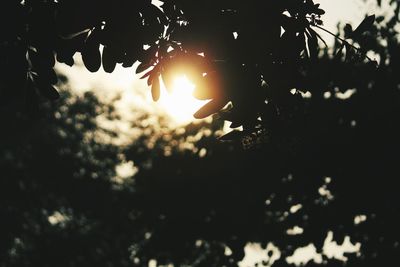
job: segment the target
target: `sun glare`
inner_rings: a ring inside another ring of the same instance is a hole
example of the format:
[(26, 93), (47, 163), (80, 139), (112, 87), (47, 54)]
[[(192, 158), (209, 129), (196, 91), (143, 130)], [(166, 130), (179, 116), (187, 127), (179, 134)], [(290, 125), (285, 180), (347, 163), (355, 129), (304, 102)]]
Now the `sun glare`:
[(208, 101), (198, 100), (193, 97), (193, 92), (195, 88), (194, 84), (190, 82), (186, 76), (179, 76), (174, 79), (173, 87), (171, 92), (168, 92), (162, 82), (161, 85), (161, 96), (158, 105), (160, 105), (166, 114), (168, 114), (175, 122), (179, 124), (183, 124), (188, 123), (194, 120), (193, 114), (202, 106)]

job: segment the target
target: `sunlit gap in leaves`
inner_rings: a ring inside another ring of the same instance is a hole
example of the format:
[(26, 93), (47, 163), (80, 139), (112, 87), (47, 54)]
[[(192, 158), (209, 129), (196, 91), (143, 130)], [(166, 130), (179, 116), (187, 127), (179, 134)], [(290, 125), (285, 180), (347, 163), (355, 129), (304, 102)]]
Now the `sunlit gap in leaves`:
[(198, 100), (193, 96), (193, 92), (195, 88), (195, 85), (189, 81), (187, 77), (183, 75), (176, 77), (173, 84), (173, 87), (169, 93), (161, 81), (161, 95), (160, 99), (157, 103), (162, 109), (165, 114), (169, 117), (178, 125), (183, 125), (191, 122), (197, 120), (192, 116), (197, 110), (207, 102), (207, 100)]

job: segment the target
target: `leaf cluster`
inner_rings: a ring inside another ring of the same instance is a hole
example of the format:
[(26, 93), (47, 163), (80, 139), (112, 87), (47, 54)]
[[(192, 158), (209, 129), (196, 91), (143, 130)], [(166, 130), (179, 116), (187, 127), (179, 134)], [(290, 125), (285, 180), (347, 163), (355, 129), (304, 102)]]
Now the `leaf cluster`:
[[(190, 1), (166, 0), (158, 7), (148, 0), (132, 1), (123, 0), (113, 1), (106, 0), (96, 1), (52, 1), (28, 0), (23, 2), (5, 1), (2, 9), (10, 13), (15, 20), (11, 23), (4, 21), (3, 25), (13, 25), (2, 30), (2, 70), (6, 75), (2, 82), (2, 98), (4, 102), (36, 102), (38, 93), (50, 99), (59, 97), (54, 85), (57, 81), (53, 68), (56, 61), (73, 66), (75, 53), (81, 53), (84, 64), (89, 71), (96, 72), (102, 67), (107, 72), (113, 72), (117, 63), (127, 68), (139, 61), (136, 73), (145, 72), (141, 77), (147, 79), (154, 100), (159, 100), (161, 83), (171, 90), (173, 77), (180, 73), (186, 75), (196, 86), (194, 94), (196, 98), (211, 100), (193, 115), (197, 118), (203, 118), (221, 111), (220, 118), (232, 122), (232, 128), (242, 126), (244, 135), (266, 130), (273, 119), (281, 116), (293, 102), (300, 101), (300, 94), (291, 95), (290, 90), (306, 91), (305, 80), (308, 68), (314, 64), (318, 56), (320, 36), (315, 29), (321, 27), (324, 10), (311, 0), (253, 1), (249, 4), (242, 1)], [(364, 31), (374, 20), (370, 16), (368, 21), (364, 21), (353, 34)]]

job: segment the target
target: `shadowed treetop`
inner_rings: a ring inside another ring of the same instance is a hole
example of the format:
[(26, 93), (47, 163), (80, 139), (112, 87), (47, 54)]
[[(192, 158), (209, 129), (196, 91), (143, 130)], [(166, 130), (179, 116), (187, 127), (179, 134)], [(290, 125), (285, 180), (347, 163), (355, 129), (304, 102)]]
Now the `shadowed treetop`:
[[(316, 30), (321, 30), (323, 10), (311, 0), (253, 1), (194, 1), (164, 0), (158, 7), (148, 0), (132, 1), (125, 0), (55, 1), (27, 0), (19, 2), (9, 0), (1, 2), (3, 12), (8, 16), (1, 16), (1, 69), (2, 73), (0, 97), (1, 105), (14, 107), (28, 102), (29, 107), (34, 108), (39, 94), (54, 100), (59, 96), (53, 85), (58, 81), (53, 68), (56, 60), (72, 66), (74, 53), (80, 53), (87, 69), (95, 73), (102, 66), (106, 72), (113, 72), (117, 63), (127, 68), (139, 61), (136, 73), (143, 72), (142, 78), (146, 78), (154, 100), (158, 100), (160, 93), (160, 80), (170, 89), (173, 76), (185, 73), (196, 86), (194, 96), (200, 99), (211, 99), (208, 103), (193, 115), (197, 118), (203, 118), (222, 110), (221, 117), (232, 122), (232, 127), (243, 126), (244, 130), (239, 139), (266, 128), (270, 117), (274, 117), (294, 101), (298, 101), (300, 94), (290, 95), (291, 88), (303, 93), (309, 90), (310, 82), (309, 73), (315, 64), (318, 54), (318, 42), (322, 40)], [(371, 27), (375, 16), (369, 16), (353, 31), (347, 27), (349, 40), (340, 39), (349, 54), (360, 54), (359, 61), (365, 61), (365, 51), (350, 44), (350, 39), (355, 40)]]

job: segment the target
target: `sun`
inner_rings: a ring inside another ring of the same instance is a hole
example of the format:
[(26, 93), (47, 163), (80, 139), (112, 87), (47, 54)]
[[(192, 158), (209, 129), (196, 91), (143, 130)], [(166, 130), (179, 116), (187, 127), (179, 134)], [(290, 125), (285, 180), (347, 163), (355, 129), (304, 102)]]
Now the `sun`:
[(193, 97), (193, 92), (196, 86), (184, 75), (180, 75), (182, 76), (177, 76), (174, 80), (172, 90), (168, 93), (163, 83), (161, 81), (161, 95), (160, 99), (158, 103), (165, 113), (171, 117), (176, 123), (181, 124), (185, 124), (190, 122), (194, 120), (193, 114), (203, 105), (209, 101), (205, 100), (199, 100)]

